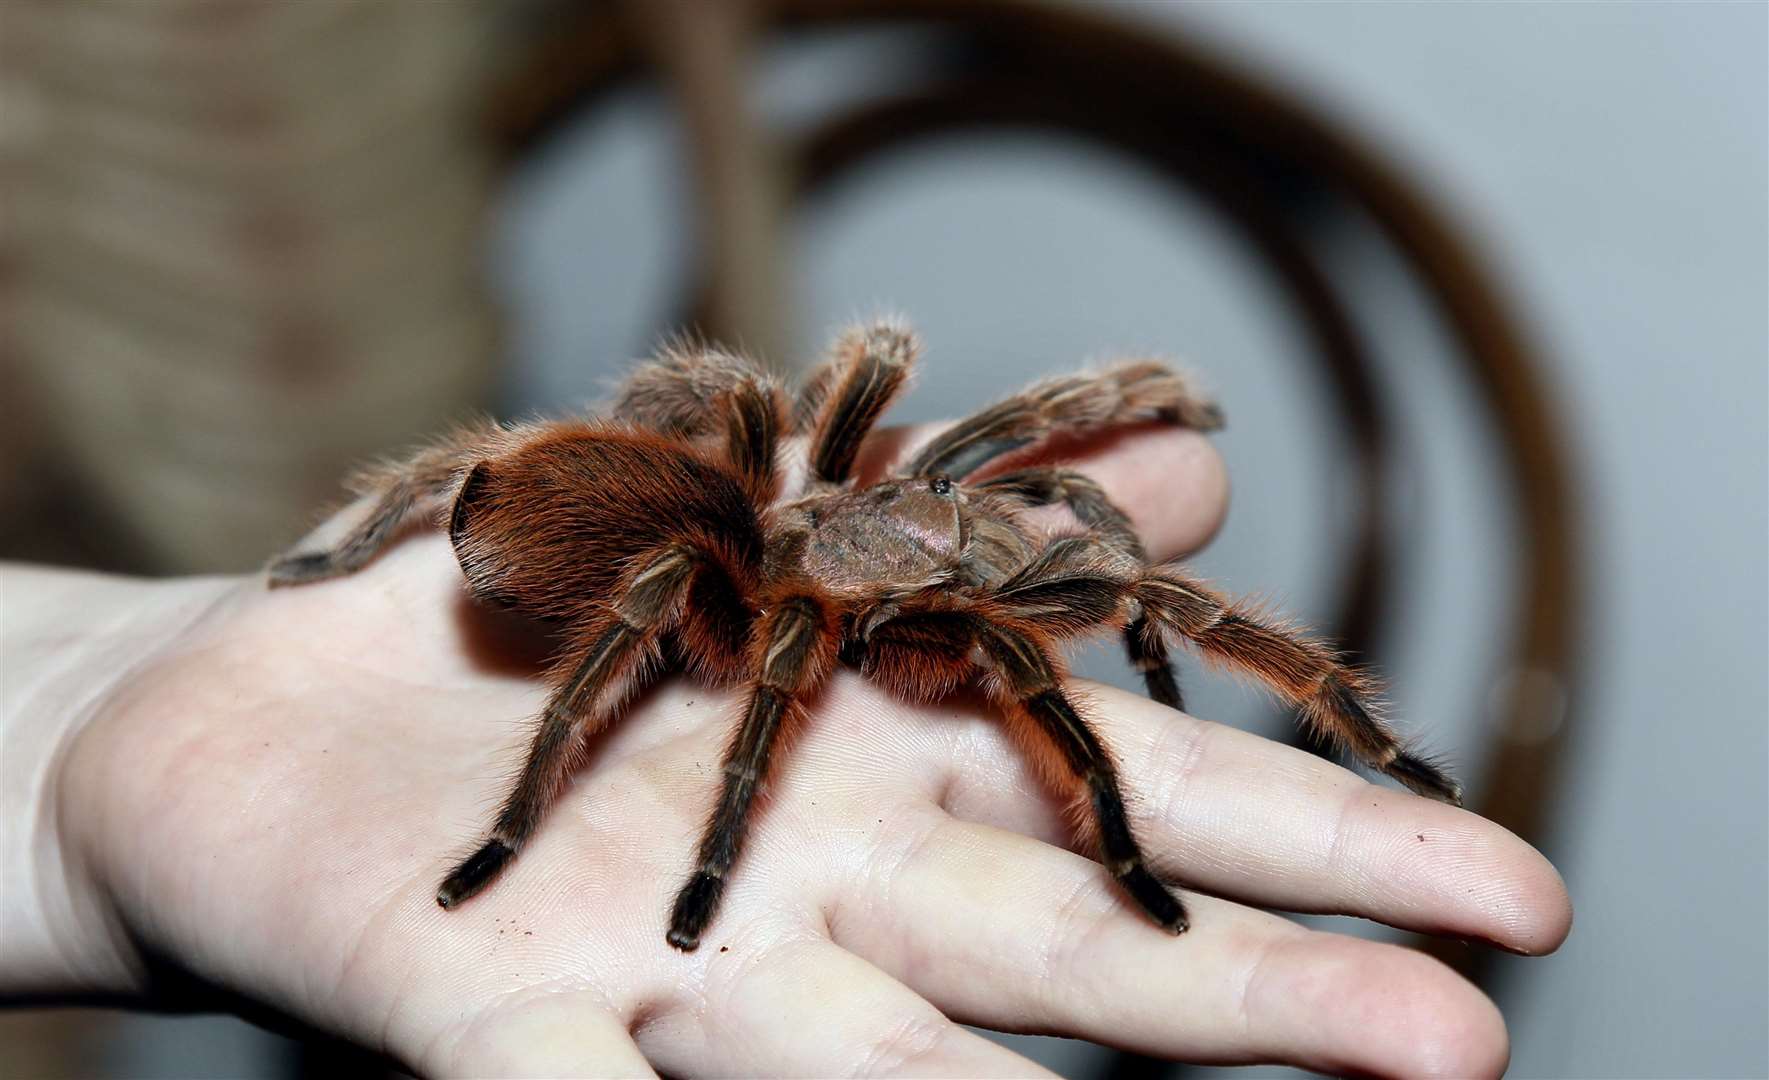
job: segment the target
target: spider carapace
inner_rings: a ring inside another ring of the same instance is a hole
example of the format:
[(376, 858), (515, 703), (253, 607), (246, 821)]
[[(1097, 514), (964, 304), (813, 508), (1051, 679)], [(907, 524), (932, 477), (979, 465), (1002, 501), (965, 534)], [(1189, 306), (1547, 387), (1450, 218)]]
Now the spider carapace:
[[(778, 746), (835, 667), (849, 665), (901, 695), (930, 699), (978, 678), (1043, 772), (1072, 798), (1107, 870), (1158, 925), (1178, 934), (1188, 926), (1183, 903), (1147, 869), (1126, 815), (1115, 760), (1064, 687), (1063, 645), (1083, 636), (1115, 631), (1157, 702), (1182, 705), (1167, 646), (1174, 641), (1263, 682), (1355, 757), (1422, 794), (1456, 801), (1457, 786), (1438, 766), (1406, 750), (1373, 709), (1371, 683), (1329, 649), (1213, 591), (1175, 563), (1151, 564), (1127, 517), (1091, 479), (1054, 464), (1002, 469), (1063, 441), (1156, 422), (1209, 430), (1221, 424), (1218, 410), (1165, 364), (1139, 360), (1040, 382), (941, 431), (884, 481), (856, 487), (854, 469), (863, 439), (908, 379), (920, 346), (901, 325), (884, 321), (845, 332), (795, 395), (747, 361), (710, 348), (673, 346), (630, 376), (607, 418), (475, 427), (358, 479), (355, 490), (373, 500), (370, 513), (330, 550), (284, 556), (269, 569), (272, 586), (316, 581), (357, 571), (416, 514), (444, 521), (473, 595), (553, 623), (563, 643), (525, 763), (481, 846), (442, 881), (436, 900), (449, 909), (490, 885), (532, 837), (565, 781), (582, 741), (614, 719), (627, 695), (674, 664), (705, 680), (743, 684), (748, 700), (727, 746), (720, 786), (694, 862), (669, 914), (668, 943), (692, 951), (715, 914)], [(1067, 508), (1080, 529), (1052, 540), (1026, 520), (1030, 509), (1056, 505)]]

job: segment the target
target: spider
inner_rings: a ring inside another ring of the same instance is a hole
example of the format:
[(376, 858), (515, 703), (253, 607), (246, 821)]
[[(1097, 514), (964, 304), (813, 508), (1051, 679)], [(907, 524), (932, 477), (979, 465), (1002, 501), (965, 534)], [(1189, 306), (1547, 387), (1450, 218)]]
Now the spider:
[[(1158, 925), (1177, 935), (1189, 925), (1182, 901), (1148, 870), (1127, 818), (1115, 760), (1065, 689), (1064, 643), (1115, 630), (1156, 702), (1183, 705), (1167, 643), (1181, 640), (1212, 661), (1256, 677), (1357, 758), (1423, 795), (1459, 802), (1458, 787), (1437, 764), (1406, 750), (1372, 705), (1372, 682), (1327, 648), (1210, 589), (1176, 563), (1151, 564), (1127, 517), (1093, 480), (1047, 464), (978, 476), (1007, 457), (1049, 453), (1060, 440), (1159, 422), (1207, 430), (1221, 425), (1219, 410), (1161, 362), (1133, 361), (1040, 382), (940, 432), (890, 477), (862, 488), (853, 477), (861, 442), (909, 378), (921, 346), (905, 326), (883, 321), (846, 330), (795, 395), (742, 358), (708, 347), (673, 344), (628, 377), (610, 417), (470, 427), (400, 463), (366, 471), (352, 487), (373, 500), (371, 512), (330, 550), (285, 555), (269, 567), (271, 587), (330, 579), (359, 570), (414, 517), (443, 519), (472, 595), (554, 625), (561, 643), (527, 758), (482, 844), (443, 879), (435, 899), (447, 910), (487, 888), (535, 834), (589, 735), (610, 723), (629, 694), (666, 671), (683, 669), (706, 681), (747, 685), (747, 705), (724, 753), (722, 781), (693, 866), (669, 913), (668, 944), (692, 952), (716, 913), (767, 776), (789, 731), (837, 665), (851, 666), (901, 696), (932, 699), (978, 678), (1042, 773), (1068, 795), (1105, 868)], [(1041, 506), (1066, 507), (1084, 531), (1041, 541), (1028, 513)], [(806, 455), (796, 470), (788, 446)]]

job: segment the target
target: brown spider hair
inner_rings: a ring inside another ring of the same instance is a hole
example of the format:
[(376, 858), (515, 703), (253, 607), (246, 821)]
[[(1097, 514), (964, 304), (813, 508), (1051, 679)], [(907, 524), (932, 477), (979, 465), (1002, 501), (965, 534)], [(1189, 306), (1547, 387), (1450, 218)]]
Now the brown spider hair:
[[(549, 674), (553, 687), (521, 770), (482, 844), (441, 882), (437, 902), (449, 909), (490, 885), (536, 832), (589, 737), (613, 720), (630, 692), (674, 666), (710, 681), (746, 684), (748, 701), (725, 752), (723, 778), (691, 872), (669, 915), (669, 944), (692, 951), (714, 914), (781, 742), (833, 670), (844, 663), (903, 696), (928, 699), (978, 678), (1046, 779), (1069, 795), (1107, 870), (1156, 923), (1177, 934), (1188, 926), (1182, 902), (1148, 871), (1126, 816), (1116, 763), (1066, 689), (1061, 648), (1084, 636), (1115, 629), (1155, 701), (1182, 706), (1167, 645), (1184, 641), (1213, 663), (1256, 677), (1358, 759), (1425, 795), (1458, 802), (1458, 788), (1439, 766), (1406, 749), (1373, 707), (1373, 685), (1329, 648), (1211, 590), (1176, 563), (1151, 564), (1127, 517), (1092, 480), (1046, 464), (974, 479), (1009, 455), (1033, 453), (1059, 439), (1155, 422), (1215, 429), (1218, 410), (1165, 364), (1140, 360), (1040, 382), (940, 432), (892, 476), (861, 488), (852, 475), (863, 439), (908, 380), (920, 346), (907, 328), (886, 321), (846, 331), (795, 396), (744, 359), (679, 342), (630, 376), (608, 417), (474, 427), (356, 481), (373, 509), (333, 548), (281, 557), (270, 567), (271, 586), (318, 581), (359, 570), (415, 515), (444, 521), (473, 596), (552, 623), (563, 643)], [(1026, 512), (1048, 505), (1068, 508), (1084, 532), (1040, 542)], [(789, 482), (782, 447), (804, 441), (805, 477)]]

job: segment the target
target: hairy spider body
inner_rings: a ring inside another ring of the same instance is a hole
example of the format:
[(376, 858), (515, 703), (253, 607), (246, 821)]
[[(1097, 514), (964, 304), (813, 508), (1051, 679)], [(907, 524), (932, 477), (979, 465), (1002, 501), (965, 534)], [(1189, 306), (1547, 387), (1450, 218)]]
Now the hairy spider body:
[[(1002, 457), (1063, 437), (1158, 421), (1212, 429), (1219, 413), (1164, 365), (1141, 361), (1042, 382), (939, 433), (893, 476), (861, 488), (852, 477), (861, 442), (908, 377), (919, 347), (909, 331), (884, 322), (845, 333), (791, 403), (779, 384), (744, 361), (716, 351), (675, 346), (631, 376), (609, 419), (471, 428), (400, 463), (365, 474), (357, 488), (374, 499), (369, 515), (332, 549), (283, 557), (269, 571), (272, 586), (319, 580), (359, 570), (415, 514), (441, 517), (473, 595), (556, 625), (562, 642), (526, 761), (481, 846), (443, 880), (436, 899), (448, 909), (489, 885), (532, 837), (568, 777), (586, 737), (611, 721), (629, 693), (662, 670), (664, 657), (705, 679), (747, 685), (747, 703), (725, 752), (722, 781), (691, 872), (669, 915), (668, 943), (692, 951), (715, 913), (781, 740), (837, 665), (846, 663), (903, 696), (933, 698), (978, 677), (1048, 781), (1071, 796), (1107, 870), (1158, 925), (1177, 933), (1188, 925), (1182, 902), (1147, 870), (1127, 819), (1114, 760), (1065, 690), (1061, 646), (1076, 638), (1116, 629), (1155, 699), (1177, 708), (1181, 701), (1166, 645), (1183, 640), (1210, 660), (1255, 676), (1360, 759), (1421, 793), (1455, 801), (1456, 785), (1435, 765), (1407, 751), (1371, 708), (1371, 685), (1329, 649), (1212, 592), (1176, 564), (1151, 565), (1126, 516), (1084, 475), (1048, 465), (972, 479)], [(1065, 506), (1086, 531), (1045, 541), (1026, 519), (1030, 508)], [(804, 438), (806, 478), (789, 483), (779, 450), (788, 437)]]

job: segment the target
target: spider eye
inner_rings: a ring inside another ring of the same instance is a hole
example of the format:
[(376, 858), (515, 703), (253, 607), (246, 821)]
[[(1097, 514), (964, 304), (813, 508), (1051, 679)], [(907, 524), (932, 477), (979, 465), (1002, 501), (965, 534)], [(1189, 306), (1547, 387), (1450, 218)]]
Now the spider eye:
[(930, 490), (937, 495), (946, 495), (951, 493), (952, 486), (950, 479), (944, 476), (936, 476), (930, 480)]

